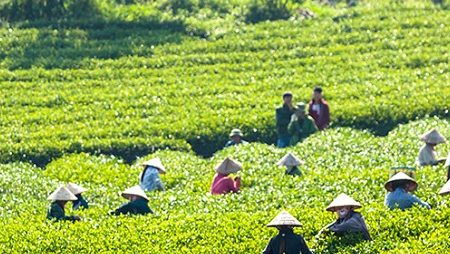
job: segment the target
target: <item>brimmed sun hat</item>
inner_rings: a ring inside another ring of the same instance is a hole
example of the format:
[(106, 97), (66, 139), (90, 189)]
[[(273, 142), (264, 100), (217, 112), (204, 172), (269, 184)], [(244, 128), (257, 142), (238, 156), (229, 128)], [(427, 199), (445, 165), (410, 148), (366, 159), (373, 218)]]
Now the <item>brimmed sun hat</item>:
[(281, 159), (277, 162), (277, 165), (280, 166), (285, 166), (290, 167), (297, 166), (301, 164), (302, 164), (306, 163), (295, 156), (295, 155), (289, 152)]
[(138, 185), (131, 187), (122, 192), (123, 193), (121, 195), (125, 198), (129, 197), (127, 196), (129, 195), (133, 195), (141, 197), (147, 200), (148, 201), (149, 199), (145, 193), (139, 185)]
[(216, 172), (219, 173), (224, 174), (228, 174), (235, 173), (242, 169), (242, 165), (238, 162), (228, 157), (225, 159), (219, 164), (215, 167)]
[(277, 215), (268, 225), (267, 223), (267, 227), (287, 226), (299, 227), (297, 226), (302, 226), (300, 222), (294, 217), (286, 211), (283, 211)]
[(400, 181), (409, 181), (411, 184), (412, 182), (412, 187), (411, 187), (406, 191), (413, 191), (417, 189), (418, 185), (416, 181), (414, 179), (407, 175), (403, 172), (399, 172), (390, 178), (385, 184), (385, 189), (390, 192), (394, 191), (393, 186), (394, 183)]
[(443, 195), (448, 194), (450, 194), (450, 179), (441, 189), (439, 193), (439, 194)]
[(163, 166), (161, 161), (159, 157), (157, 157), (150, 160), (146, 161), (141, 164), (143, 166), (147, 166), (156, 167), (154, 168), (158, 169), (159, 173), (164, 174), (166, 173), (166, 170), (164, 166)]
[(82, 193), (88, 190), (76, 184), (72, 183), (68, 183), (66, 186), (67, 189), (75, 195), (81, 194)]
[(334, 212), (335, 211), (342, 207), (350, 207), (353, 209), (357, 209), (362, 207), (360, 203), (356, 201), (352, 198), (347, 195), (342, 193), (343, 194), (338, 195), (328, 206), (326, 209), (328, 211)]
[(234, 129), (230, 132), (229, 137), (231, 138), (235, 136), (243, 137), (243, 134), (240, 129)]
[(293, 96), (292, 92), (288, 91), (287, 91), (283, 93), (283, 98), (288, 97), (286, 96), (291, 96), (292, 97)]
[(49, 195), (47, 199), (53, 201), (74, 201), (78, 199), (71, 191), (66, 188), (67, 187), (61, 186), (63, 187), (60, 187), (51, 194)]
[(296, 104), (296, 110), (301, 112), (305, 112), (306, 110), (306, 104), (304, 102), (300, 102)]
[(431, 131), (424, 133), (421, 137), (420, 135), (420, 139), (426, 143), (437, 144), (445, 143), (446, 141), (445, 137), (444, 137), (439, 133), (437, 129), (432, 129)]

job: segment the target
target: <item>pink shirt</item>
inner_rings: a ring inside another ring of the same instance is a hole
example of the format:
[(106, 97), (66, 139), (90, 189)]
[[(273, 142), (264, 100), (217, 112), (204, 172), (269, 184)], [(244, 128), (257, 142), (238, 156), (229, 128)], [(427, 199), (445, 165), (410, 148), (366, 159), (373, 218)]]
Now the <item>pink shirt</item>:
[(214, 179), (211, 186), (211, 194), (217, 195), (224, 194), (231, 192), (238, 192), (240, 187), (240, 178), (236, 179), (236, 181), (225, 175), (218, 173), (214, 176)]

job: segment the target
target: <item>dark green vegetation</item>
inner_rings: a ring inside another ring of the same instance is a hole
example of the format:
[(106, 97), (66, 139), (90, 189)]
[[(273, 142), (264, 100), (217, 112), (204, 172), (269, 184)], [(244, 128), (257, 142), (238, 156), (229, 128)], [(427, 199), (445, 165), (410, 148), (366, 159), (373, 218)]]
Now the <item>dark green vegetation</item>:
[[(264, 227), (280, 210), (287, 209), (305, 225), (296, 230), (304, 234), (307, 244), (319, 253), (449, 253), (448, 233), (450, 212), (448, 198), (436, 195), (445, 180), (443, 167), (428, 167), (417, 171), (418, 194), (432, 205), (432, 211), (416, 208), (407, 212), (389, 211), (382, 205), (385, 193), (383, 183), (388, 179), (390, 166), (413, 164), (421, 143), (416, 136), (435, 126), (449, 139), (449, 82), (450, 18), (447, 6), (435, 6), (428, 1), (370, 1), (350, 9), (340, 6), (335, 9), (305, 3), (319, 16), (311, 20), (294, 19), (282, 21), (245, 24), (245, 13), (234, 0), (227, 5), (218, 0), (218, 6), (174, 8), (171, 4), (184, 1), (160, 1), (156, 3), (99, 1), (99, 13), (86, 19), (44, 19), (2, 24), (0, 35), (0, 163), (0, 249), (1, 253), (47, 253), (51, 252), (84, 253), (259, 253), (275, 231)], [(281, 94), (286, 90), (294, 91), (296, 101), (308, 101), (315, 85), (323, 86), (332, 111), (333, 125), (331, 129), (315, 134), (304, 142), (285, 151), (266, 144), (275, 142), (274, 110), (281, 102)], [(163, 178), (167, 192), (149, 194), (151, 207), (157, 214), (153, 216), (116, 219), (106, 216), (107, 212), (124, 202), (118, 192), (137, 183), (140, 169), (135, 161), (137, 156), (160, 157), (169, 171)], [(314, 238), (315, 234), (335, 217), (323, 209), (342, 191), (364, 204), (362, 210), (375, 242), (343, 244), (333, 237)], [(51, 191), (69, 180), (91, 189), (85, 194), (93, 209), (77, 213), (84, 218), (80, 223), (51, 223), (45, 220), (46, 198)], [(214, 165), (226, 156), (231, 156), (244, 164), (242, 194), (213, 198), (208, 193)], [(286, 177), (275, 164), (289, 150), (306, 161), (301, 178)], [(241, 128), (249, 140), (261, 142), (213, 153), (223, 146), (231, 128)], [(450, 147), (448, 143), (437, 148), (445, 156)], [(201, 158), (194, 154), (213, 155), (209, 160)]]

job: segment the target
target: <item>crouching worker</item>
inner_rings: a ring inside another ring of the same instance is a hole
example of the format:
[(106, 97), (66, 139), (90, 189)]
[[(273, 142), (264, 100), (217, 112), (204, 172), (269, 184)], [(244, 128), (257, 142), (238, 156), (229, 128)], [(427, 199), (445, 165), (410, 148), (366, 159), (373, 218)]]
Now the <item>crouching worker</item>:
[(366, 224), (361, 214), (353, 210), (355, 209), (362, 208), (361, 204), (345, 194), (340, 194), (325, 210), (336, 213), (338, 217), (336, 221), (326, 226), (320, 231), (318, 235), (322, 234), (325, 231), (329, 231), (333, 232), (336, 236), (343, 236), (349, 234), (360, 234), (364, 240), (372, 240), (367, 228)]
[(122, 194), (123, 197), (129, 200), (129, 202), (121, 206), (115, 210), (110, 212), (111, 215), (122, 215), (120, 214), (127, 215), (143, 215), (154, 212), (149, 208), (148, 203), (149, 200), (147, 196), (140, 186), (136, 185), (123, 191)]
[(163, 191), (164, 189), (160, 176), (160, 174), (165, 174), (166, 170), (161, 161), (159, 158), (155, 158), (141, 164), (144, 168), (144, 169), (139, 176), (139, 184), (142, 189), (146, 191), (150, 191), (155, 190)]
[(88, 190), (86, 189), (73, 183), (68, 183), (66, 187), (69, 191), (77, 197), (77, 200), (72, 201), (73, 205), (73, 210), (77, 210), (80, 208), (88, 209), (88, 204), (86, 200), (82, 197), (82, 193)]
[(432, 129), (432, 130), (422, 135), (420, 138), (426, 144), (421, 147), (416, 163), (420, 166), (437, 165), (445, 162), (445, 158), (437, 158), (436, 152), (435, 149), (436, 145), (441, 144), (446, 142), (446, 140), (436, 129)]
[(385, 185), (385, 189), (389, 192), (385, 198), (385, 205), (391, 209), (400, 208), (398, 209), (404, 210), (410, 208), (415, 204), (431, 209), (430, 205), (428, 203), (424, 202), (415, 196), (407, 192), (412, 192), (417, 189), (418, 185), (416, 181), (401, 171), (392, 177), (387, 181)]
[(307, 245), (302, 236), (294, 233), (293, 228), (296, 227), (301, 226), (300, 222), (286, 211), (283, 211), (272, 220), (267, 226), (270, 227), (275, 227), (279, 230), (279, 234), (271, 239), (269, 243), (263, 252), (263, 254), (277, 254), (281, 253), (292, 254), (308, 254), (312, 253), (309, 249)]
[(234, 180), (228, 175), (235, 173), (241, 170), (242, 166), (240, 163), (229, 158), (227, 158), (215, 167), (216, 173), (214, 177), (210, 190), (211, 194), (216, 195), (224, 194), (229, 193), (236, 193), (240, 190), (240, 186), (241, 182), (240, 177), (235, 177)]
[(302, 174), (298, 167), (300, 164), (304, 164), (304, 162), (291, 153), (287, 153), (277, 164), (279, 166), (285, 166), (286, 168), (285, 175), (301, 176)]
[(288, 131), (291, 136), (290, 142), (290, 146), (293, 146), (302, 141), (317, 131), (319, 131), (314, 121), (311, 116), (307, 115), (305, 112), (305, 106), (303, 102), (298, 103), (294, 113), (291, 117), (291, 120), (288, 126)]
[(70, 192), (66, 187), (61, 187), (54, 191), (47, 199), (52, 201), (52, 202), (48, 210), (47, 217), (47, 219), (59, 221), (63, 220), (74, 221), (79, 221), (81, 217), (77, 216), (66, 216), (64, 210), (65, 206), (68, 201), (73, 201), (77, 200), (77, 197)]

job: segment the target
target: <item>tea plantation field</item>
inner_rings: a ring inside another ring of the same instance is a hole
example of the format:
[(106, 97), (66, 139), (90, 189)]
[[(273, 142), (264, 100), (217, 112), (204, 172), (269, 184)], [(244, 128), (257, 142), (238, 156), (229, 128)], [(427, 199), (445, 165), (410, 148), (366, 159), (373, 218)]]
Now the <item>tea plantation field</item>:
[(66, 153), (82, 152), (118, 155), (130, 162), (138, 155), (144, 155), (161, 148), (186, 151), (191, 149), (203, 155), (210, 155), (222, 147), (230, 130), (235, 127), (242, 128), (248, 139), (268, 143), (275, 142), (274, 108), (281, 103), (281, 94), (286, 90), (294, 91), (297, 101), (310, 99), (312, 86), (319, 85), (324, 87), (326, 99), (332, 104), (332, 119), (335, 126), (345, 126), (371, 130), (378, 134), (385, 134), (399, 123), (430, 115), (448, 117), (450, 37), (442, 35), (450, 34), (448, 10), (434, 6), (426, 1), (405, 1), (404, 5), (383, 0), (381, 4), (362, 4), (358, 8), (337, 10), (334, 16), (326, 16), (304, 21), (287, 21), (265, 22), (254, 25), (240, 25), (218, 38), (204, 39), (187, 34), (181, 28), (135, 23), (87, 24), (76, 26), (24, 26), (0, 28), (0, 133), (0, 162), (31, 161), (41, 166)]
[[(354, 8), (337, 8), (310, 20), (291, 20), (244, 24), (237, 22), (231, 27), (206, 25), (211, 36), (195, 36), (180, 22), (147, 23), (133, 18), (111, 22), (87, 22), (60, 24), (30, 23), (0, 26), (0, 247), (0, 253), (260, 253), (276, 231), (264, 226), (284, 208), (300, 220), (304, 227), (296, 229), (315, 253), (449, 253), (450, 197), (437, 195), (445, 180), (446, 169), (441, 166), (420, 168), (415, 174), (419, 187), (415, 194), (431, 204), (432, 210), (417, 208), (404, 212), (387, 210), (383, 205), (385, 191), (383, 186), (393, 165), (413, 165), (421, 144), (417, 136), (434, 127), (450, 140), (450, 75), (450, 18), (448, 7), (436, 6), (427, 1), (364, 1)], [(313, 135), (295, 147), (280, 150), (271, 145), (275, 140), (274, 108), (281, 104), (281, 93), (291, 89), (295, 101), (308, 101), (315, 85), (321, 85), (330, 104), (333, 124), (330, 129)], [(124, 189), (138, 183), (139, 162), (156, 156), (160, 157), (168, 172), (162, 176), (166, 191), (148, 193), (155, 216), (113, 217), (106, 214), (126, 200), (118, 194)], [(357, 242), (332, 236), (314, 237), (321, 228), (336, 218), (324, 209), (339, 193), (346, 193), (363, 204), (362, 211), (374, 242)], [(47, 197), (56, 187), (70, 181), (90, 189), (85, 195), (92, 208), (84, 211), (66, 211), (82, 216), (82, 221), (75, 223), (53, 223), (46, 220)], [(213, 197), (209, 191), (215, 165), (227, 155), (243, 163), (241, 194)], [(292, 152), (307, 163), (299, 169), (304, 173), (301, 177), (288, 177), (275, 163), (288, 152)], [(231, 128), (242, 128), (251, 145), (221, 149)], [(436, 147), (442, 157), (450, 152), (450, 143)]]
[[(432, 210), (417, 208), (404, 212), (387, 210), (383, 205), (385, 191), (383, 186), (389, 175), (389, 168), (394, 165), (409, 164), (414, 160), (421, 144), (416, 136), (431, 127), (438, 127), (446, 137), (450, 135), (450, 127), (448, 120), (428, 119), (401, 126), (385, 137), (376, 137), (366, 132), (341, 127), (316, 134), (300, 145), (287, 150), (283, 150), (257, 143), (223, 150), (209, 159), (202, 159), (192, 154), (174, 151), (161, 151), (147, 157), (160, 156), (169, 171), (163, 178), (167, 191), (149, 193), (151, 207), (157, 214), (153, 216), (116, 218), (108, 216), (107, 212), (125, 201), (117, 194), (126, 187), (137, 183), (139, 170), (137, 163), (130, 166), (113, 157), (76, 154), (65, 156), (50, 163), (44, 171), (25, 163), (2, 164), (0, 172), (1, 200), (0, 245), (3, 253), (28, 252), (42, 253), (55, 252), (109, 253), (259, 253), (276, 230), (264, 227), (281, 209), (287, 209), (303, 223), (303, 227), (295, 229), (303, 234), (309, 246), (319, 253), (447, 253), (450, 249), (448, 238), (450, 203), (447, 196), (438, 196), (438, 191), (445, 181), (446, 170), (441, 167), (427, 167), (416, 171), (419, 187), (416, 194), (432, 204)], [(325, 211), (325, 207), (341, 192), (347, 193), (363, 204), (361, 211), (365, 217), (374, 241), (351, 244), (341, 243), (334, 237), (313, 238), (319, 230), (334, 219), (334, 215)], [(92, 209), (76, 213), (83, 217), (83, 221), (76, 223), (52, 223), (45, 220), (46, 197), (55, 187), (67, 181), (77, 182), (90, 189), (85, 195), (91, 203)], [(214, 173), (213, 166), (226, 156), (230, 156), (245, 164), (241, 174), (243, 184), (240, 194), (216, 197), (209, 194), (209, 185)], [(307, 162), (301, 169), (304, 175), (300, 177), (284, 176), (284, 169), (277, 167), (276, 162), (288, 151), (292, 151)], [(449, 150), (450, 146), (446, 144), (438, 149), (441, 154)]]

